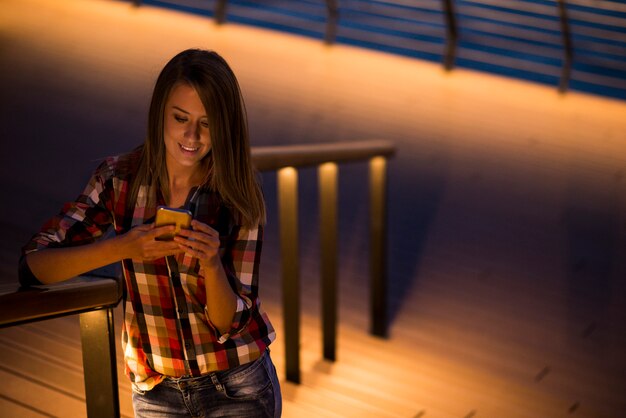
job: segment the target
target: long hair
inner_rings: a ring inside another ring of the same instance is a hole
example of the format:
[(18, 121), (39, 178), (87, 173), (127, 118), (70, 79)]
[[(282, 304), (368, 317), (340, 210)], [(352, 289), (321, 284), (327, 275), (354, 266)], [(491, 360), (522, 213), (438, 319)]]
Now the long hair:
[(171, 59), (162, 70), (156, 82), (149, 110), (147, 136), (141, 149), (138, 170), (130, 188), (129, 205), (134, 205), (142, 185), (155, 186), (159, 187), (165, 199), (169, 199), (169, 181), (165, 158), (165, 148), (163, 135), (165, 104), (174, 86), (179, 83), (186, 83), (196, 90), (207, 112), (211, 143), (211, 149), (201, 162), (205, 175), (202, 186), (216, 191), (227, 205), (234, 210), (242, 225), (249, 227), (265, 223), (265, 207), (262, 193), (255, 176), (251, 161), (246, 109), (236, 77), (226, 61), (215, 52), (196, 49), (190, 49), (181, 52)]

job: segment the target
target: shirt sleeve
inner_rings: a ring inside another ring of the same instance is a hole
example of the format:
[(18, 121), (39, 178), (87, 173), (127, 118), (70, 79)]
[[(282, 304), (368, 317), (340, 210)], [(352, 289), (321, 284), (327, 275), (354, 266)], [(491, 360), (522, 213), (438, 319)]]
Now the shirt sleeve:
[(205, 311), (207, 319), (216, 332), (219, 343), (224, 343), (230, 338), (243, 332), (251, 321), (253, 310), (257, 309), (258, 301), (258, 280), (263, 231), (262, 226), (250, 229), (239, 226), (235, 226), (225, 250), (222, 260), (225, 272), (232, 288), (237, 292), (237, 307), (229, 331), (223, 334), (219, 333)]
[(32, 273), (25, 259), (27, 254), (46, 248), (74, 246), (92, 243), (104, 234), (113, 222), (113, 216), (110, 210), (110, 190), (106, 187), (107, 177), (103, 175), (111, 170), (105, 161), (91, 177), (83, 192), (77, 197), (75, 201), (66, 203), (58, 214), (45, 223), (39, 232), (33, 236), (29, 242), (23, 247), (19, 267), (19, 279), (21, 284), (26, 286), (40, 283)]

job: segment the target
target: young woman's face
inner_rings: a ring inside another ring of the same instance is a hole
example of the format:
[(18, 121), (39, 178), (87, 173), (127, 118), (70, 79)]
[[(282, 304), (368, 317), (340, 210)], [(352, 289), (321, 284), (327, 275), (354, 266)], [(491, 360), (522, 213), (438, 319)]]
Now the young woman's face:
[(186, 83), (178, 83), (172, 90), (166, 102), (164, 117), (164, 142), (166, 150), (166, 163), (170, 173), (183, 169), (193, 168), (199, 166), (200, 162), (211, 149), (211, 144), (208, 120), (205, 109), (195, 89)]

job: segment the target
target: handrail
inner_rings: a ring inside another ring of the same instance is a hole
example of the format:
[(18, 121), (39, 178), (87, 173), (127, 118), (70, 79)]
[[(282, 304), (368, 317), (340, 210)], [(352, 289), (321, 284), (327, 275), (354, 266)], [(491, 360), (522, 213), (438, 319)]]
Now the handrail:
[(0, 284), (0, 328), (24, 324), (30, 322), (46, 320), (62, 316), (78, 314), (96, 309), (116, 306), (121, 299), (123, 290), (121, 283), (113, 278), (82, 276), (72, 280), (51, 285), (41, 285), (23, 288), (17, 282)]
[(383, 140), (366, 141), (282, 146), (252, 148), (252, 160), (259, 171), (277, 171), (278, 182), (277, 187), (281, 256), (285, 358), (287, 380), (296, 383), (300, 382), (299, 350), (300, 344), (299, 252), (298, 243), (298, 168), (318, 166), (320, 227), (320, 257), (322, 308), (323, 354), (325, 359), (334, 361), (336, 356), (337, 292), (337, 223), (338, 163), (369, 161), (370, 229), (370, 310), (371, 333), (377, 336), (385, 337), (387, 333), (386, 224), (386, 160), (395, 153), (395, 147), (391, 142)]
[(18, 325), (36, 321), (41, 321), (69, 315), (79, 314), (80, 322), (87, 413), (90, 418), (120, 418), (113, 310), (121, 299), (123, 294), (123, 286), (120, 279), (89, 276), (81, 276), (66, 282), (22, 288), (17, 282), (0, 285), (0, 328)]
[(385, 140), (363, 140), (363, 141), (329, 143), (299, 144), (274, 146), (252, 147), (251, 153), (254, 164), (259, 171), (267, 171), (276, 170), (286, 167), (307, 167), (319, 165), (328, 162), (342, 163), (353, 161), (362, 161), (375, 156), (382, 156), (387, 157), (393, 155), (395, 151), (395, 147), (392, 142)]

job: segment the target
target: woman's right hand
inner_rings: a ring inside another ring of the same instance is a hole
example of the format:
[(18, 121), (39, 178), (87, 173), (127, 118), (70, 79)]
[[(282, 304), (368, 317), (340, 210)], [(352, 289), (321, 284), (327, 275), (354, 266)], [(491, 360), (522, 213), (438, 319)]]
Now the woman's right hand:
[(152, 224), (137, 226), (124, 234), (108, 239), (101, 240), (91, 244), (60, 248), (49, 248), (44, 250), (32, 252), (26, 255), (27, 264), (36, 278), (43, 283), (53, 283), (68, 279), (100, 267), (125, 259), (132, 259), (146, 261), (177, 254), (182, 252), (180, 245), (173, 241), (157, 241), (156, 237), (166, 233), (174, 233), (175, 226), (168, 226), (156, 227)]
[(168, 233), (173, 233), (175, 229), (174, 225), (155, 227), (154, 224), (145, 224), (133, 228), (129, 231), (119, 237), (124, 249), (124, 258), (131, 258), (137, 260), (148, 261), (171, 255), (175, 255), (183, 252), (175, 241), (168, 241), (156, 240), (157, 237)]

